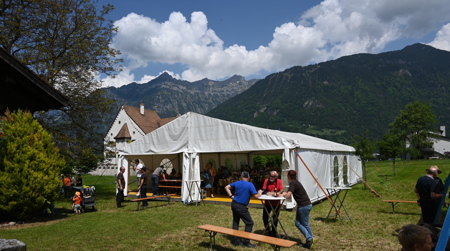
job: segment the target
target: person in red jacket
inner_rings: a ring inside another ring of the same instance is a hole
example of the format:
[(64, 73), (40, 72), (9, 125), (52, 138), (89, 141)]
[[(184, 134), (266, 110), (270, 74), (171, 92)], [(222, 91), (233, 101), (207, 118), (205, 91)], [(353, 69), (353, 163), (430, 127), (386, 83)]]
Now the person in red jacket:
[[(271, 196), (282, 196), (283, 190), (284, 188), (281, 179), (278, 178), (278, 174), (275, 170), (270, 172), (270, 177), (264, 181), (262, 189), (259, 192), (259, 194), (265, 194)], [(273, 201), (265, 200), (265, 208), (263, 211), (263, 218), (264, 226), (267, 227), (268, 225), (269, 215), (273, 209), (277, 209), (281, 201)], [(272, 225), (272, 229), (268, 229), (269, 231), (268, 235), (276, 238), (276, 232)], [(278, 223), (279, 210), (276, 210), (277, 215), (274, 219), (274, 226), (277, 227)]]
[(74, 196), (73, 199), (73, 207), (76, 214), (80, 214), (81, 212), (81, 203), (82, 199), (81, 197), (81, 193), (77, 191)]

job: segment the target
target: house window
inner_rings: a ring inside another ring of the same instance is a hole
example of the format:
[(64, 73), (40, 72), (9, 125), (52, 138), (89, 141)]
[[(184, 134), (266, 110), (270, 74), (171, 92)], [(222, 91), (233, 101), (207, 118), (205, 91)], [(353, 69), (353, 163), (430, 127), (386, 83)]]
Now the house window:
[(344, 185), (348, 185), (349, 184), (348, 179), (348, 165), (347, 158), (345, 155), (343, 162), (344, 162), (343, 165), (343, 179)]
[(339, 187), (339, 162), (337, 156), (334, 157), (333, 166), (333, 184), (334, 182), (333, 186), (335, 187)]

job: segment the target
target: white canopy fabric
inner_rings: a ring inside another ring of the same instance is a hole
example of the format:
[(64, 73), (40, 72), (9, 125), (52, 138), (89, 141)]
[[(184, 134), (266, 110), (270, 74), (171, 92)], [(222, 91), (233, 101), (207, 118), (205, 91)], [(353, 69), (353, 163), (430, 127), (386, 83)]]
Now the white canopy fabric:
[[(283, 171), (292, 170), (297, 170), (299, 180), (303, 183), (312, 201), (325, 197), (323, 193), (307, 171), (305, 166), (299, 159), (295, 152), (300, 155), (319, 181), (325, 187), (341, 185), (345, 182), (349, 185), (356, 184), (362, 172), (360, 160), (354, 154), (355, 149), (353, 147), (322, 139), (298, 133), (293, 133), (267, 129), (226, 121), (190, 112), (189, 112), (148, 134), (123, 148), (119, 155), (122, 160), (127, 156), (182, 154), (183, 182), (187, 180), (200, 180), (200, 173), (199, 156), (203, 153), (245, 153), (250, 155), (267, 154), (271, 152), (283, 153)], [(186, 190), (183, 186), (182, 193), (182, 201), (191, 201)], [(336, 165), (340, 166), (339, 176), (336, 180), (334, 169)], [(200, 194), (198, 190), (191, 191), (196, 199)], [(119, 161), (119, 165), (123, 165), (124, 161)]]

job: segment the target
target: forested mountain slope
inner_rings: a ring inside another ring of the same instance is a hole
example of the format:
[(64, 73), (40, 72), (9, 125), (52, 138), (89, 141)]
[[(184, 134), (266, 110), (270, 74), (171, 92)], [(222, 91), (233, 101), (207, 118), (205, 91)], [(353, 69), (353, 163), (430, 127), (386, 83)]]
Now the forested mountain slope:
[(282, 72), (272, 74), (257, 82), (247, 90), (221, 104), (206, 114), (213, 117), (273, 129), (303, 133), (343, 143), (351, 143), (354, 136), (362, 136), (366, 131), (375, 139), (381, 139), (391, 123), (407, 103), (417, 100), (430, 103), (438, 118), (440, 125), (450, 126), (450, 52), (441, 50), (422, 44), (414, 44), (401, 50), (377, 54), (358, 54), (344, 57), (331, 61), (303, 67), (293, 67)]

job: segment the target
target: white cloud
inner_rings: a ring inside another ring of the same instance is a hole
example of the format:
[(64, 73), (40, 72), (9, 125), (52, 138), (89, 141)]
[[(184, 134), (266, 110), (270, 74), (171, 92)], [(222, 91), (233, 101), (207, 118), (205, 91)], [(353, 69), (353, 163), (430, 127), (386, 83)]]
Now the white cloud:
[(450, 23), (449, 23), (445, 25), (437, 32), (436, 38), (430, 43), (428, 44), (434, 47), (439, 49), (444, 50), (450, 51)]
[(117, 76), (111, 77), (101, 78), (102, 83), (102, 87), (120, 87), (120, 86), (134, 82), (135, 82), (134, 78), (134, 74), (130, 73), (130, 68), (126, 68), (126, 66), (121, 72), (116, 75)]
[[(421, 38), (431, 31), (435, 30), (450, 21), (450, 5), (447, 0), (382, 0), (372, 1), (350, 0), (326, 0), (302, 14), (299, 23), (289, 23), (281, 24), (274, 30), (272, 42), (250, 51), (243, 45), (234, 45), (224, 48), (223, 42), (208, 25), (207, 17), (201, 12), (192, 12), (190, 22), (179, 12), (173, 12), (167, 21), (160, 23), (148, 17), (132, 13), (115, 22), (119, 30), (113, 41), (113, 47), (121, 51), (129, 63), (126, 68), (111, 84), (117, 86), (130, 83), (134, 76), (131, 72), (135, 69), (145, 67), (150, 63), (177, 64), (184, 66), (185, 70), (181, 73), (172, 73), (173, 76), (181, 76), (184, 80), (195, 81), (203, 78), (220, 79), (236, 74), (246, 76), (269, 73), (282, 70), (295, 65), (305, 65), (337, 58), (341, 56), (364, 52), (377, 53), (383, 50), (386, 45), (400, 38)], [(448, 49), (450, 28), (447, 24), (439, 32), (435, 40), (431, 44)], [(145, 76), (139, 82), (146, 82), (154, 76)]]

